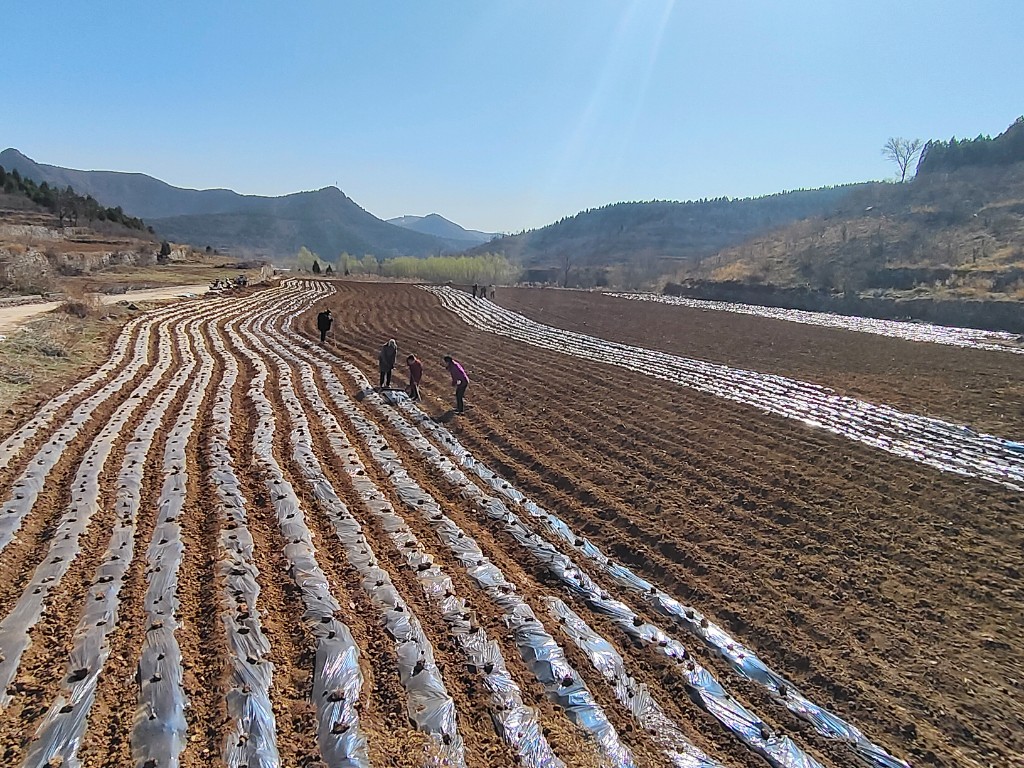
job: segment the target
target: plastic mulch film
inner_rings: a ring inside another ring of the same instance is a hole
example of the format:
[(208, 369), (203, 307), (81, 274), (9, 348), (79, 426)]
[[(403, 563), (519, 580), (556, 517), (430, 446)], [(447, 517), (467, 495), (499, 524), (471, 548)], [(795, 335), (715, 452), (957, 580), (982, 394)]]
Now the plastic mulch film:
[(1002, 331), (993, 331), (937, 325), (926, 323), (888, 320), (811, 311), (707, 300), (647, 293), (618, 293), (610, 292), (605, 295), (630, 300), (652, 302), (703, 310), (744, 314), (798, 323), (872, 334), (919, 342), (924, 342), (968, 348), (1024, 354), (1024, 347), (1018, 334)]
[(552, 699), (561, 705), (569, 718), (593, 738), (607, 763), (616, 766), (634, 766), (633, 757), (591, 694), (582, 678), (566, 659), (561, 648), (499, 569), (486, 558), (475, 541), (445, 516), (435, 500), (412, 480), (375, 426), (363, 417), (346, 395), (336, 377), (323, 362), (315, 362), (326, 382), (331, 399), (350, 421), (375, 460), (389, 477), (403, 503), (422, 517), (465, 568), (467, 574), (502, 611), (520, 655)]
[[(448, 694), (433, 656), (433, 651), (414, 613), (403, 600), (384, 569), (378, 567), (376, 556), (357, 522), (337, 495), (323, 473), (312, 447), (312, 441), (307, 420), (292, 387), (290, 371), (278, 358), (278, 385), (292, 422), (291, 439), (293, 450), (292, 457), (302, 469), (313, 493), (329, 517), (349, 560), (363, 578), (363, 587), (378, 606), (384, 608), (389, 631), (396, 640), (400, 663), (400, 676), (408, 692), (409, 715), (419, 728), (430, 736), (439, 760), (443, 765), (464, 765), (464, 746), (458, 729), (454, 702)], [(263, 347), (262, 354), (273, 354)]]
[[(195, 317), (196, 304), (186, 307), (178, 305), (153, 311), (128, 322), (115, 341), (109, 358), (95, 371), (84, 379), (47, 402), (36, 412), (30, 420), (0, 444), (0, 470), (4, 469), (32, 438), (53, 421), (60, 409), (104, 380), (114, 371), (118, 371), (132, 349), (129, 366), (135, 370), (146, 361), (152, 332), (161, 320), (186, 320)], [(203, 309), (222, 306), (224, 302), (206, 302), (201, 305)], [(133, 345), (132, 338), (134, 333), (142, 325), (142, 329)]]
[(843, 396), (821, 386), (779, 376), (740, 369), (605, 340), (546, 326), (486, 301), (473, 300), (461, 292), (447, 287), (424, 287), (439, 297), (441, 304), (474, 328), (501, 335), (527, 344), (584, 359), (625, 368), (804, 423), (936, 469), (979, 478), (1016, 490), (1024, 490), (1024, 454), (1020, 443), (972, 431), (968, 427), (913, 414)]
[[(465, 762), (463, 742), (457, 726), (455, 705), (445, 687), (434, 657), (432, 645), (426, 637), (418, 620), (391, 581), (390, 574), (378, 565), (376, 557), (355, 520), (340, 501), (320, 470), (315, 456), (307, 442), (304, 448), (299, 444), (294, 455), (306, 474), (316, 496), (327, 513), (350, 562), (362, 577), (362, 587), (383, 615), (387, 632), (395, 641), (400, 681), (407, 693), (407, 711), (412, 722), (431, 739), (433, 763), (446, 766), (463, 766)], [(292, 386), (287, 370), (279, 369), (279, 384), (292, 420), (298, 425), (305, 424), (304, 415), (294, 396), (286, 397)], [(243, 334), (254, 348), (261, 349), (263, 344), (248, 330), (243, 330)], [(263, 361), (253, 356), (261, 377), (265, 369)], [(292, 440), (296, 442), (298, 429), (292, 429)]]
[[(483, 513), (501, 523), (504, 530), (552, 575), (596, 612), (606, 616), (628, 635), (674, 662), (695, 700), (752, 749), (780, 768), (795, 766), (820, 766), (787, 736), (777, 734), (759, 718), (730, 696), (707, 671), (695, 664), (684, 647), (667, 636), (663, 631), (644, 621), (624, 603), (613, 598), (567, 557), (531, 530), (498, 499), (487, 495), (392, 408), (386, 406), (381, 397), (373, 393), (363, 375), (353, 366), (342, 362), (342, 366), (364, 389), (364, 401), (374, 406), (418, 453), (451, 483), (460, 489), (463, 497), (474, 502)], [(327, 370), (323, 374), (328, 382), (334, 376)]]
[(210, 327), (210, 341), (224, 365), (224, 372), (217, 388), (211, 415), (213, 427), (207, 448), (210, 468), (209, 477), (217, 494), (221, 524), (217, 570), (221, 581), (221, 621), (226, 635), (231, 669), (226, 698), (229, 720), (221, 754), (228, 768), (278, 768), (280, 761), (276, 738), (276, 724), (270, 697), (274, 668), (269, 658), (270, 643), (263, 631), (260, 619), (258, 569), (253, 560), (254, 543), (248, 527), (247, 507), (229, 451), (232, 393), (238, 377), (238, 366), (234, 356), (228, 352), (216, 328)]
[(12, 496), (0, 509), (0, 552), (8, 545), (21, 525), (23, 519), (33, 507), (49, 473), (62, 457), (66, 449), (98, 407), (129, 383), (144, 366), (148, 357), (148, 336), (139, 340), (131, 364), (123, 369), (109, 382), (78, 406), (57, 432), (37, 452), (30, 463), (12, 487)]
[[(45, 483), (46, 477), (62, 457), (68, 447), (102, 404), (119, 393), (145, 368), (149, 361), (149, 344), (153, 326), (149, 325), (136, 340), (129, 363), (104, 385), (78, 405), (62, 425), (34, 455), (26, 468), (12, 486), (11, 496), (0, 508), (0, 551), (7, 547), (20, 527), (24, 518), (33, 507)], [(11, 437), (5, 445), (10, 444), (10, 449), (3, 460), (4, 464), (23, 447), (26, 442), (55, 415), (56, 409), (49, 411), (47, 405), (44, 409), (49, 416), (38, 416)], [(179, 309), (180, 320), (191, 319), (195, 314), (194, 307), (187, 315)], [(161, 321), (161, 326), (173, 322), (173, 318)], [(69, 392), (57, 398), (70, 397)]]
[[(442, 616), (457, 645), (466, 657), (470, 671), (481, 675), (490, 694), (489, 711), (499, 734), (515, 752), (521, 764), (533, 768), (564, 768), (564, 764), (554, 755), (543, 733), (535, 711), (524, 704), (519, 687), (509, 673), (499, 647), (472, 618), (472, 613), (463, 600), (456, 595), (450, 578), (434, 563), (405, 523), (366, 473), (365, 468), (329, 410), (317, 409), (317, 416), (327, 429), (333, 451), (366, 507), (380, 522), (398, 553), (418, 578), (427, 597), (440, 606)], [(314, 480), (314, 494), (330, 508), (340, 510), (331, 516), (340, 519), (339, 537), (350, 546), (360, 546), (359, 524), (345, 515), (344, 506), (319, 476), (320, 471), (301, 405), (290, 384), (290, 375), (282, 370), (282, 394), (298, 427), (292, 434), (296, 437), (294, 458), (301, 466), (309, 468)], [(280, 353), (301, 367), (301, 381), (307, 400), (315, 404), (319, 398), (310, 366), (281, 348)]]
[(860, 730), (836, 715), (806, 699), (792, 683), (765, 665), (752, 650), (746, 647), (694, 608), (683, 605), (650, 582), (638, 576), (625, 566), (610, 558), (588, 539), (578, 535), (560, 518), (533, 502), (506, 480), (477, 460), (446, 428), (430, 419), (407, 399), (395, 402), (421, 428), (430, 432), (438, 443), (462, 467), (474, 473), (496, 493), (525, 511), (552, 535), (579, 551), (603, 570), (617, 583), (640, 596), (655, 610), (678, 621), (717, 653), (740, 675), (764, 686), (775, 701), (785, 706), (796, 715), (809, 722), (825, 737), (844, 742), (865, 762), (885, 768), (908, 765), (868, 740)]
[[(154, 436), (174, 398), (192, 375), (195, 365), (186, 359), (186, 363), (157, 398), (127, 444), (117, 479), (115, 506), (116, 518), (110, 540), (97, 568), (79, 621), (73, 636), (73, 644), (61, 692), (39, 725), (24, 762), (25, 768), (36, 768), (53, 764), (57, 759), (64, 768), (81, 768), (77, 753), (85, 732), (88, 716), (95, 698), (97, 682), (110, 652), (109, 635), (117, 628), (120, 590), (133, 557), (136, 521), (139, 510), (144, 463), (153, 443)], [(187, 350), (184, 336), (178, 333), (178, 346), (184, 357)]]
[(184, 550), (179, 519), (185, 505), (190, 464), (186, 455), (186, 447), (197, 421), (200, 407), (213, 374), (213, 359), (201, 335), (195, 334), (192, 338), (199, 369), (165, 445), (163, 462), (164, 480), (158, 502), (156, 523), (146, 555), (148, 584), (143, 603), (146, 631), (138, 667), (139, 698), (131, 738), (132, 756), (137, 765), (149, 765), (153, 768), (178, 768), (180, 753), (186, 742), (187, 723), (185, 717), (187, 702), (183, 686), (183, 671), (180, 648), (175, 635), (178, 624), (178, 578)]
[(562, 630), (580, 649), (614, 689), (617, 700), (629, 711), (644, 730), (648, 732), (664, 751), (667, 758), (677, 768), (713, 768), (719, 765), (691, 743), (684, 735), (677, 724), (667, 716), (645, 685), (637, 681), (628, 674), (622, 657), (609, 642), (596, 633), (574, 612), (563, 602), (557, 598), (547, 597), (544, 602)]
[(41, 617), (48, 594), (58, 586), (80, 551), (79, 541), (100, 506), (100, 476), (121, 430), (150, 393), (156, 388), (171, 366), (172, 360), (169, 330), (163, 326), (159, 338), (160, 358), (130, 398), (122, 403), (85, 452), (73, 481), (71, 501), (64, 510), (50, 541), (48, 550), (12, 611), (0, 621), (0, 707), (6, 707), (10, 700), (8, 689), (16, 674), (22, 655), (30, 643), (29, 633)]
[(228, 332), (238, 349), (250, 360), (256, 371), (247, 396), (257, 412), (258, 421), (253, 437), (252, 449), (265, 474), (264, 486), (286, 545), (283, 553), (289, 567), (289, 574), (300, 590), (304, 611), (302, 618), (316, 639), (312, 696), (317, 715), (317, 741), (322, 759), (330, 768), (353, 767), (362, 768), (369, 765), (366, 739), (359, 723), (358, 711), (363, 684), (358, 647), (348, 627), (336, 617), (342, 609), (331, 593), (327, 579), (317, 561), (311, 535), (297, 497), (284, 475), (274, 455), (273, 443), (276, 425), (272, 406), (265, 393), (268, 372), (262, 360), (242, 343), (240, 335), (229, 325)]

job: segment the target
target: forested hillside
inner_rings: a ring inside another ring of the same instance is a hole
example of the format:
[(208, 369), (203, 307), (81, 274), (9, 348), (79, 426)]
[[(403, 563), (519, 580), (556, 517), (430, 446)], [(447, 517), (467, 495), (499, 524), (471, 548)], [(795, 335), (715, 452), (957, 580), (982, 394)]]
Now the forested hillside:
[(974, 139), (958, 139), (954, 137), (947, 141), (935, 140), (927, 142), (923, 149), (917, 168), (917, 176), (951, 172), (964, 167), (1005, 166), (1024, 161), (1024, 116), (1017, 119), (1006, 131), (995, 138), (980, 135)]
[(694, 261), (716, 253), (723, 248), (741, 243), (753, 236), (801, 219), (833, 211), (842, 200), (858, 190), (876, 185), (869, 183), (780, 193), (758, 198), (734, 199), (724, 198), (683, 202), (658, 201), (618, 203), (582, 212), (543, 228), (499, 239), (478, 247), (475, 252), (499, 252), (526, 266), (546, 266), (577, 271), (589, 268), (640, 264), (654, 274), (665, 271), (667, 261)]
[(894, 293), (969, 298), (1024, 300), (1024, 118), (995, 139), (928, 141), (915, 178), (904, 183), (868, 186), (854, 191), (833, 214), (801, 221), (722, 250), (713, 257), (678, 269), (677, 279), (722, 281), (855, 292)]
[(90, 196), (77, 194), (71, 186), (61, 187), (51, 186), (46, 182), (36, 183), (33, 179), (23, 178), (16, 169), (9, 172), (0, 164), (0, 187), (4, 194), (15, 198), (20, 197), (32, 202), (57, 216), (59, 223), (77, 227), (79, 223), (109, 222), (133, 230), (153, 232), (141, 219), (127, 215), (120, 207), (105, 207)]
[(133, 216), (144, 216), (162, 238), (201, 247), (209, 246), (235, 254), (246, 251), (262, 255), (292, 257), (303, 245), (331, 259), (344, 251), (381, 255), (426, 255), (453, 250), (446, 242), (434, 236), (391, 225), (367, 212), (335, 186), (277, 197), (242, 195), (227, 189), (196, 190), (180, 188), (143, 174), (106, 171), (85, 171), (38, 163), (12, 148), (0, 152), (0, 164), (17, 169), (22, 177), (62, 188), (69, 184), (107, 206), (118, 208)]

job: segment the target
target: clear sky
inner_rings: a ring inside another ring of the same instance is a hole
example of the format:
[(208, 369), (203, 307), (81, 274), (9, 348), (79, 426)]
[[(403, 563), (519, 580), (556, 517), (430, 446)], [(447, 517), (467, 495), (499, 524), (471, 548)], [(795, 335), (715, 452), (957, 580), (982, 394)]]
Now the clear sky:
[(227, 187), (243, 193), (277, 195), (336, 184), (363, 207), (381, 218), (436, 212), (470, 229), (511, 232), (544, 225), (583, 209), (624, 200), (736, 197), (894, 176), (879, 150), (889, 136), (942, 138), (997, 134), (1024, 112), (1024, 0), (699, 0), (451, 0), (276, 2), (221, 0), (161, 2), (7, 1), (0, 13), (0, 148), (12, 145), (37, 161), (76, 168), (139, 171), (187, 188)]

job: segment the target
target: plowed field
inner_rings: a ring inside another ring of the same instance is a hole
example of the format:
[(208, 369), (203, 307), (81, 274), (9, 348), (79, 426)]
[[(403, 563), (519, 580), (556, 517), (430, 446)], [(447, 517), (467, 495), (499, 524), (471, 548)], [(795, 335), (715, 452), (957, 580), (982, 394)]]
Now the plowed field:
[[(243, 299), (206, 299), (155, 311), (128, 324), (103, 368), (46, 404), (0, 446), (0, 761), (11, 766), (605, 766), (1015, 765), (1024, 750), (1021, 465), (1008, 443), (901, 414), (925, 415), (1015, 440), (1021, 437), (1021, 357), (566, 292), (503, 292), (497, 304), (593, 340), (535, 326), (490, 304), (410, 286), (296, 281)], [(376, 390), (377, 349), (390, 337), (425, 361), (423, 402)], [(889, 409), (878, 436), (859, 423), (874, 407), (852, 401), (820, 428), (813, 408), (787, 418), (786, 403), (815, 390), (804, 381)], [(443, 353), (463, 361), (471, 378), (467, 412), (455, 415)], [(316, 342), (315, 314), (328, 305), (337, 320), (326, 344)], [(698, 374), (690, 357), (727, 366)], [(734, 368), (790, 377), (754, 380)], [(647, 373), (613, 357), (635, 354)], [(713, 389), (736, 375), (736, 394)], [(759, 405), (761, 381), (774, 399)]]

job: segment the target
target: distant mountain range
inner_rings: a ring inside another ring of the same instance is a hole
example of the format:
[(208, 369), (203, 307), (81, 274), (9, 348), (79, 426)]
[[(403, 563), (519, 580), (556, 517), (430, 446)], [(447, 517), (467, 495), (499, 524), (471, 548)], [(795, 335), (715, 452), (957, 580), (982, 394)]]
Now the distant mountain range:
[(487, 242), (496, 237), (497, 233), (487, 233), (475, 230), (468, 230), (435, 213), (423, 217), (410, 215), (388, 219), (389, 223), (422, 233), (439, 237), (454, 243), (461, 243), (463, 248), (467, 248)]
[(454, 238), (386, 222), (367, 212), (335, 186), (277, 197), (242, 195), (227, 189), (194, 190), (175, 187), (145, 174), (108, 171), (84, 171), (37, 163), (13, 148), (0, 152), (0, 165), (35, 181), (63, 187), (70, 185), (78, 194), (89, 195), (105, 206), (120, 206), (127, 214), (143, 218), (163, 239), (238, 253), (246, 252), (273, 257), (291, 257), (303, 246), (332, 261), (344, 251), (358, 257), (368, 253), (380, 256), (412, 255), (421, 256), (460, 250), (480, 242), (476, 235), (438, 216), (459, 236)]

